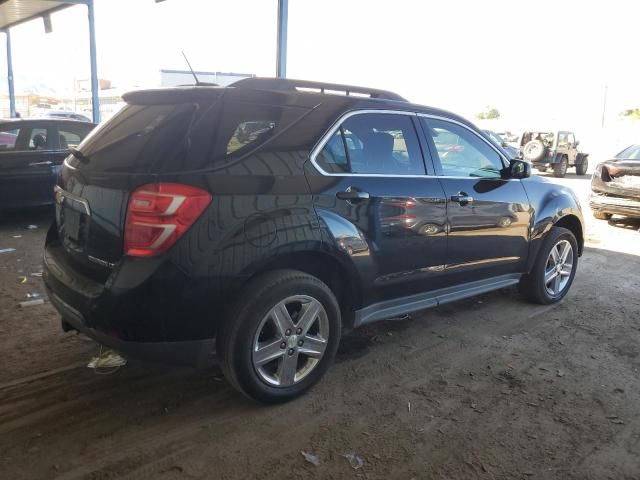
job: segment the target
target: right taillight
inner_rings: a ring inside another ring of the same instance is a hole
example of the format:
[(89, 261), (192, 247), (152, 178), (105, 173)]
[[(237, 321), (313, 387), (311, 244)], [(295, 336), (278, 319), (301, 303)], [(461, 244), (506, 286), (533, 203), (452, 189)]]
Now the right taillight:
[(124, 251), (125, 255), (146, 257), (157, 255), (169, 249), (189, 228), (204, 211), (210, 203), (212, 198), (208, 191), (192, 186), (174, 183), (154, 183), (144, 185), (136, 189), (129, 198), (126, 220), (124, 240)]

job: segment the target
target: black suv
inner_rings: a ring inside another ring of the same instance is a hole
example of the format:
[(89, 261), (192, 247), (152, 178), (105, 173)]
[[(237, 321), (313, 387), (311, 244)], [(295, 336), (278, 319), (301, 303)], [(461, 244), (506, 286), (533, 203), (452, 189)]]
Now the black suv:
[(571, 285), (583, 247), (583, 221), (579, 204), (571, 190), (530, 175), (530, 165), (508, 156), (471, 123), (451, 113), (409, 103), (396, 94), (372, 89), (300, 81), (252, 78), (225, 88), (203, 86), (140, 91), (123, 96), (128, 106), (95, 130), (65, 162), (56, 186), (57, 218), (47, 235), (44, 278), (51, 301), (61, 313), (64, 330), (78, 330), (126, 355), (201, 365), (218, 361), (229, 381), (247, 396), (266, 402), (284, 401), (300, 394), (320, 379), (333, 361), (343, 330), (517, 284), (528, 299), (547, 304), (562, 299)]

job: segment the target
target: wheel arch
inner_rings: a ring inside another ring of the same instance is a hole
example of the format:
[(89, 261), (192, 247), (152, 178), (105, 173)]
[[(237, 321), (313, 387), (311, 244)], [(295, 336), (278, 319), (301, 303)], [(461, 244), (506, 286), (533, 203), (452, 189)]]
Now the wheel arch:
[(311, 250), (293, 252), (281, 253), (252, 266), (243, 274), (243, 282), (239, 286), (238, 291), (242, 289), (243, 285), (258, 276), (273, 270), (286, 269), (300, 271), (314, 276), (319, 279), (331, 289), (339, 303), (342, 315), (343, 326), (351, 326), (353, 322), (353, 312), (361, 307), (363, 295), (361, 282), (353, 268), (327, 251)]
[(574, 235), (577, 241), (578, 245), (578, 253), (581, 257), (584, 247), (584, 234), (582, 224), (577, 216), (572, 214), (567, 214), (556, 221), (553, 225), (554, 226), (565, 228), (571, 231)]

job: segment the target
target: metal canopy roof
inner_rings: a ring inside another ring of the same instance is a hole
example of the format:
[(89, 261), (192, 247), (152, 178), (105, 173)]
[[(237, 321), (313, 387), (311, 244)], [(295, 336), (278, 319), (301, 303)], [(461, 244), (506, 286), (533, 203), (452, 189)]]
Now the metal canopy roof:
[(77, 4), (86, 4), (89, 2), (82, 0), (0, 0), (0, 31), (54, 12)]

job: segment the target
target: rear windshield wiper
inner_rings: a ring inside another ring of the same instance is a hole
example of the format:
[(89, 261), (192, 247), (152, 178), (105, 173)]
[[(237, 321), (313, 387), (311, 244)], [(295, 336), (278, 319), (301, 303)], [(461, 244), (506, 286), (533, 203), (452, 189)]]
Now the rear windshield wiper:
[(75, 148), (71, 147), (70, 146), (69, 150), (71, 154), (81, 162), (85, 164), (89, 163), (90, 159), (81, 152)]

